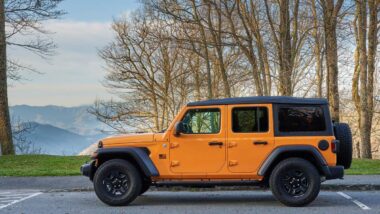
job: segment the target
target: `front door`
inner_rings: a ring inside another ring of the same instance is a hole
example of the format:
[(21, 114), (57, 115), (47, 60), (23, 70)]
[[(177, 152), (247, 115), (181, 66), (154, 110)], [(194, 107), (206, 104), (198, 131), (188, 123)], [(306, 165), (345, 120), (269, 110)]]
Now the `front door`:
[(232, 124), (228, 128), (227, 134), (228, 140), (228, 167), (229, 171), (239, 173), (256, 173), (262, 163), (272, 150), (274, 146), (274, 141), (272, 113), (272, 105), (258, 104), (257, 105), (252, 104), (248, 105), (232, 105), (228, 106), (228, 124)]
[(225, 162), (226, 150), (226, 137), (225, 133), (226, 125), (226, 107), (206, 106), (201, 106), (203, 107), (190, 108), (182, 115), (181, 120), (183, 122), (185, 131), (178, 136), (171, 135), (170, 144), (170, 167), (172, 172), (177, 173), (186, 173), (198, 175), (203, 175), (221, 170)]

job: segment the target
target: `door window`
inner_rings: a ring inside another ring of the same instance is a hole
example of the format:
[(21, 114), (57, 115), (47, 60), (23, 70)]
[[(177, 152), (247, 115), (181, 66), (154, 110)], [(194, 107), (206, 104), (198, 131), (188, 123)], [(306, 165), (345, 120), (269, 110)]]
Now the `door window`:
[(184, 126), (184, 134), (212, 134), (219, 133), (220, 129), (220, 109), (214, 108), (216, 109), (192, 109), (188, 111), (187, 112), (184, 117), (182, 121)]
[(233, 132), (238, 133), (246, 133), (263, 132), (267, 132), (268, 130), (268, 111), (266, 107), (241, 107), (237, 108), (232, 109), (232, 126)]

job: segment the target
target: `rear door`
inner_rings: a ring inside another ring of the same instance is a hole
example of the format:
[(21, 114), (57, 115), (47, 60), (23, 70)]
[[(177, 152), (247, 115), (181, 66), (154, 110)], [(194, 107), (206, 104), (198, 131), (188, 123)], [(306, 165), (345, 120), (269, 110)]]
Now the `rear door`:
[(330, 149), (322, 150), (317, 145), (322, 141), (332, 142), (335, 138), (333, 132), (332, 124), (330, 119), (328, 105), (317, 105), (311, 104), (307, 105), (303, 104), (295, 104), (291, 105), (287, 104), (277, 104), (274, 109), (275, 114), (274, 118), (277, 118), (278, 123), (275, 126), (276, 144), (277, 146), (288, 145), (303, 145), (314, 146), (325, 158), (329, 166), (330, 165), (336, 165), (336, 154), (332, 152), (331, 145)]
[(273, 149), (274, 145), (274, 137), (272, 109), (272, 104), (251, 104), (247, 105), (228, 105), (228, 116), (229, 124), (227, 133), (228, 145), (227, 151), (228, 163), (228, 168), (231, 172), (242, 173), (256, 173), (261, 164)]

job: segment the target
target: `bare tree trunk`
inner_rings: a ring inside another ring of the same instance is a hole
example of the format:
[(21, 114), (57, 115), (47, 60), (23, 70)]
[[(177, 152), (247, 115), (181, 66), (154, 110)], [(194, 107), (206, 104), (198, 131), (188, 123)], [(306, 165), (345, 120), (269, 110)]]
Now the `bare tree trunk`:
[(375, 69), (376, 57), (378, 42), (378, 35), (377, 37), (378, 31), (377, 25), (378, 23), (378, 14), (380, 1), (376, 0), (370, 0), (368, 1), (369, 13), (369, 17), (368, 40), (368, 94), (368, 98), (369, 130), (369, 134), (371, 133), (372, 129), (372, 123), (374, 107), (374, 77)]
[(195, 2), (195, 0), (192, 0), (192, 7), (195, 18), (200, 30), (202, 41), (203, 51), (203, 57), (205, 61), (206, 65), (207, 81), (207, 85), (208, 99), (212, 99), (213, 97), (212, 83), (211, 72), (211, 68), (209, 56), (208, 44), (206, 35), (204, 27), (201, 22), (198, 12)]
[(326, 52), (326, 58), (328, 86), (328, 97), (330, 104), (330, 110), (332, 114), (332, 118), (334, 121), (339, 122), (339, 99), (338, 76), (338, 63), (337, 44), (336, 31), (337, 21), (337, 17), (342, 6), (344, 0), (338, 0), (334, 6), (334, 1), (328, 0), (322, 0), (321, 3), (323, 8), (324, 16), (324, 24), (325, 42)]
[(329, 96), (328, 98), (330, 103), (330, 107), (332, 114), (332, 119), (337, 122), (339, 122), (339, 98), (338, 79), (337, 52), (337, 48), (336, 29), (335, 25), (331, 23), (331, 19), (328, 23), (325, 23), (326, 43), (326, 50), (326, 61), (328, 68), (328, 80)]
[[(372, 123), (374, 103), (373, 101), (374, 97), (374, 77), (376, 53), (378, 40), (377, 33), (378, 30), (377, 25), (378, 22), (377, 17), (379, 1), (374, 0), (362, 0), (356, 2), (356, 12), (357, 20), (355, 28), (355, 33), (357, 33), (357, 57), (360, 63), (356, 63), (354, 77), (353, 86), (355, 83), (355, 88), (353, 88), (354, 99), (358, 111), (359, 119), (360, 141), (360, 154), (361, 158), (372, 158), (371, 145), (371, 139)], [(369, 14), (368, 36), (367, 34), (367, 7), (369, 10)], [(358, 79), (360, 79), (360, 93), (358, 90)], [(368, 51), (366, 42), (368, 39)]]
[(371, 153), (370, 134), (369, 125), (368, 100), (368, 94), (367, 81), (368, 77), (367, 64), (367, 48), (366, 44), (367, 36), (367, 0), (357, 0), (356, 3), (356, 8), (358, 11), (358, 42), (357, 47), (360, 53), (359, 60), (359, 64), (360, 76), (359, 74), (360, 82), (360, 114), (359, 123), (361, 146), (361, 158), (371, 158)]
[[(250, 23), (249, 19), (256, 14), (250, 14), (244, 4), (239, 0), (238, 0), (234, 6), (231, 10), (228, 6), (228, 1), (224, 2), (227, 14), (227, 18), (230, 24), (230, 28), (232, 36), (239, 47), (242, 51), (246, 57), (251, 66), (252, 75), (255, 84), (256, 94), (259, 96), (268, 95), (267, 86), (267, 82), (264, 74), (264, 78), (260, 78), (260, 74), (264, 71), (264, 63), (262, 59), (260, 62), (260, 73), (259, 68), (254, 50), (253, 43), (254, 43), (253, 38), (253, 33), (252, 24), (249, 25), (251, 29), (248, 28), (248, 23)], [(236, 30), (236, 25), (233, 19), (234, 9), (237, 13), (240, 19), (236, 19), (241, 22), (244, 30), (240, 30), (246, 34), (243, 36), (239, 35), (237, 28)], [(252, 12), (255, 9), (251, 8)], [(260, 55), (260, 50), (258, 50), (258, 51)]]
[[(191, 69), (191, 71), (194, 77), (195, 99), (196, 101), (200, 101), (202, 96), (201, 95), (201, 87), (200, 70), (200, 58), (199, 56), (195, 56), (196, 58), (189, 57), (189, 61), (188, 63)], [(194, 61), (194, 65), (193, 66), (192, 61)]]
[(207, 14), (207, 23), (213, 40), (215, 51), (216, 49), (217, 60), (218, 58), (219, 71), (220, 71), (224, 87), (224, 96), (227, 97), (231, 97), (230, 85), (229, 82), (226, 67), (224, 61), (223, 53), (222, 36), (222, 32), (221, 28), (222, 26), (221, 13), (220, 8), (215, 9), (216, 13), (217, 23), (216, 22), (217, 28), (218, 29), (215, 29), (213, 24), (212, 17), (212, 3), (208, 1), (204, 1), (207, 5), (207, 9), (208, 13)]
[[(354, 57), (354, 70), (352, 80), (352, 98), (357, 114), (357, 120), (358, 128), (360, 131), (360, 120), (361, 116), (360, 105), (359, 84), (360, 69), (359, 68), (360, 52), (358, 47), (355, 48)], [(359, 42), (358, 27), (357, 18), (358, 20), (358, 14), (359, 10), (356, 10), (355, 14), (355, 18), (353, 22), (353, 26), (356, 44), (360, 43)], [(361, 157), (360, 150), (360, 141), (356, 143), (356, 144), (357, 157), (360, 158)]]
[(208, 47), (207, 46), (207, 42), (205, 36), (205, 34), (202, 35), (203, 39), (204, 53), (206, 65), (207, 79), (208, 99), (212, 99), (214, 97), (212, 87), (211, 67), (210, 63)]
[(263, 80), (265, 80), (266, 84), (266, 88), (264, 88), (264, 95), (271, 95), (272, 82), (269, 63), (267, 50), (265, 47), (264, 43), (263, 38), (260, 31), (261, 29), (259, 18), (256, 17), (257, 12), (256, 11), (256, 6), (253, 2), (253, 0), (250, 0), (250, 5), (252, 12), (252, 17), (253, 21), (251, 23), (251, 29), (253, 30), (256, 41), (258, 51), (260, 66), (260, 67), (264, 66), (262, 72), (264, 73), (264, 77)]
[(317, 13), (315, 0), (312, 0), (312, 4), (313, 22), (314, 28), (312, 33), (315, 41), (314, 53), (315, 59), (315, 64), (317, 80), (317, 97), (323, 97), (323, 89), (322, 91), (323, 85), (323, 57), (321, 49), (321, 45), (322, 46), (320, 42), (321, 36), (318, 32), (319, 30), (318, 17)]
[(7, 77), (7, 63), (6, 46), (5, 23), (4, 0), (0, 0), (0, 133), (1, 153), (4, 155), (9, 155), (14, 154), (14, 148), (13, 144), (11, 126), (8, 106)]
[(265, 48), (262, 40), (261, 37), (257, 37), (258, 49), (259, 60), (260, 64), (260, 68), (263, 67), (263, 71), (266, 84), (266, 87), (264, 87), (264, 95), (269, 96), (271, 95), (272, 82), (271, 77), (270, 68), (268, 60), (267, 50)]
[[(271, 9), (268, 3), (269, 1), (264, 1), (267, 16), (273, 40), (276, 48), (277, 54), (277, 59), (279, 67), (278, 76), (279, 83), (278, 90), (281, 95), (286, 96), (292, 96), (294, 88), (293, 76), (295, 61), (298, 55), (303, 42), (303, 38), (298, 38), (299, 30), (298, 26), (299, 0), (295, 0), (291, 5), (289, 0), (284, 0), (282, 1), (274, 1), (278, 3), (279, 13), (279, 22), (277, 31), (276, 26), (272, 18), (272, 14)], [(292, 5), (292, 10), (290, 13), (290, 6)], [(290, 19), (290, 14), (293, 16)]]
[[(359, 63), (360, 53), (358, 47), (356, 47), (354, 54), (354, 71), (352, 79), (352, 99), (357, 110), (359, 115), (358, 116), (360, 119), (360, 110), (359, 112), (360, 106), (360, 101), (359, 88), (358, 90), (359, 84), (359, 74), (360, 76)], [(357, 25), (355, 20), (354, 27), (355, 34), (356, 40), (356, 44), (358, 44), (358, 38)]]
[(291, 79), (292, 69), (291, 63), (292, 59), (292, 54), (291, 49), (292, 47), (291, 42), (290, 29), (289, 6), (289, 0), (280, 1), (280, 33), (281, 51), (280, 78), (280, 89), (281, 95), (290, 96), (292, 95), (292, 83)]

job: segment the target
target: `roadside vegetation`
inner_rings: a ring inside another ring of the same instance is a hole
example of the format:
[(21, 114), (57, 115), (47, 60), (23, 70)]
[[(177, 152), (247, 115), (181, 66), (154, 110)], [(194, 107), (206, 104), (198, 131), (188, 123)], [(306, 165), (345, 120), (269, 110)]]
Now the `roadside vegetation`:
[(0, 176), (67, 176), (80, 175), (79, 169), (82, 164), (91, 159), (87, 156), (61, 156), (39, 155), (20, 155), (18, 156), (0, 156)]
[(380, 175), (380, 160), (362, 159), (354, 159), (350, 169), (345, 171), (346, 174), (349, 175), (371, 175), (373, 174)]
[[(38, 155), (21, 155), (17, 156), (0, 156), (0, 176), (69, 176), (80, 175), (79, 169), (81, 165), (85, 162), (91, 159), (87, 156), (60, 156)], [(358, 159), (354, 159), (350, 170), (345, 171), (346, 174), (351, 175), (374, 175), (372, 174), (380, 175), (380, 160)]]

